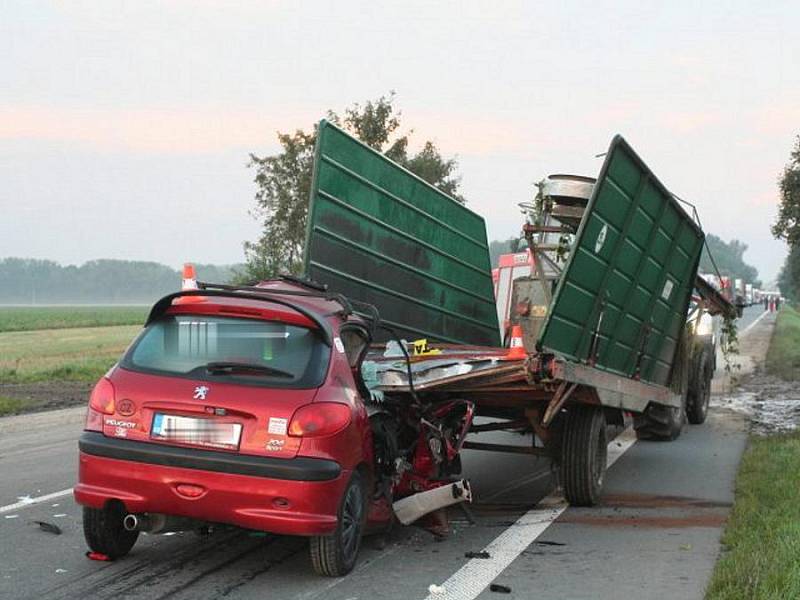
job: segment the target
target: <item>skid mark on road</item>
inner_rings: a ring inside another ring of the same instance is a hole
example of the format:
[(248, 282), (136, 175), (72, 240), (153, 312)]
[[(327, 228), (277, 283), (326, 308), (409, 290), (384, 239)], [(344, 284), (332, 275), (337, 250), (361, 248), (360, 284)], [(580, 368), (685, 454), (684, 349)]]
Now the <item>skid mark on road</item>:
[[(292, 547), (273, 553), (273, 545), (287, 538), (267, 537), (251, 537), (238, 530), (217, 533), (205, 540), (194, 539), (192, 534), (181, 537), (180, 541), (170, 540), (168, 547), (146, 546), (128, 557), (111, 563), (91, 563), (96, 569), (43, 592), (34, 593), (31, 598), (145, 598), (152, 600), (184, 596), (198, 598), (197, 590), (189, 587), (209, 576), (215, 576), (213, 583), (202, 592), (204, 597), (222, 597), (266, 571), (278, 560), (297, 553), (302, 548)], [(253, 563), (251, 568), (242, 569), (244, 563)], [(237, 568), (227, 570), (234, 563)], [(270, 551), (269, 559), (264, 555)], [(214, 592), (209, 596), (212, 587)]]
[(14, 511), (58, 498), (71, 494), (74, 488), (69, 488), (67, 489), (36, 497), (31, 498), (27, 497), (16, 503), (0, 507), (0, 514)]
[[(427, 595), (426, 600), (471, 600), (475, 598), (553, 523), (569, 507), (560, 495), (550, 495), (540, 502), (538, 507), (528, 511), (483, 549), (490, 554), (490, 559), (472, 559), (442, 584), (445, 592)], [(627, 430), (608, 445), (608, 467), (610, 468), (636, 441), (633, 431)]]

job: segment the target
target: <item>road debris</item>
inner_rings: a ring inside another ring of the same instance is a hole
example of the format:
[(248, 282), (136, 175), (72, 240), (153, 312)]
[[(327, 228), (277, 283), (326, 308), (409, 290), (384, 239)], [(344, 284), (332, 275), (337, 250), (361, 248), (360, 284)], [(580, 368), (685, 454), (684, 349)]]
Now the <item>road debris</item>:
[(33, 521), (33, 523), (38, 525), (41, 530), (55, 535), (61, 535), (62, 531), (60, 527), (50, 523), (42, 521)]
[(5, 515), (5, 519), (14, 519), (18, 518), (19, 515), (15, 514), (11, 515)]
[(540, 545), (551, 546), (563, 546), (567, 545), (564, 543), (552, 541), (542, 540), (540, 541), (536, 541), (535, 543)]
[(465, 552), (465, 557), (472, 559), (490, 559), (490, 554), (486, 551), (479, 551), (477, 552), (473, 551)]
[(442, 595), (446, 593), (446, 589), (444, 586), (440, 586), (435, 584), (431, 584), (428, 588), (429, 593), (433, 595)]
[(111, 561), (111, 558), (105, 554), (99, 552), (87, 551), (85, 555), (91, 560), (98, 561)]
[(58, 574), (67, 573), (67, 570), (62, 568), (57, 568), (54, 572)]
[(490, 591), (498, 593), (509, 594), (512, 592), (511, 587), (505, 585), (493, 583), (490, 586)]

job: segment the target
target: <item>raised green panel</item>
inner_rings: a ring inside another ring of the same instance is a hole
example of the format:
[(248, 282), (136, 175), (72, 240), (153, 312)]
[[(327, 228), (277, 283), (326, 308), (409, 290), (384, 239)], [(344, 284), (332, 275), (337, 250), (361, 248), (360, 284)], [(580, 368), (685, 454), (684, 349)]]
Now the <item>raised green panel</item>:
[(642, 352), (638, 373), (642, 380), (662, 385), (667, 385), (681, 332), (704, 238), (700, 229), (622, 137), (616, 136), (612, 142), (574, 243), (571, 255), (561, 277), (538, 341), (539, 348), (579, 361), (590, 361), (591, 339), (601, 318), (595, 367), (627, 376), (636, 374), (638, 355)]
[[(306, 275), (355, 300), (372, 304), (378, 308), (383, 321), (408, 340), (423, 337), (446, 342), (499, 346), (499, 336), (485, 224), (483, 218), (323, 119), (319, 125), (308, 221), (305, 262)], [(387, 339), (386, 331), (377, 331), (380, 339)]]

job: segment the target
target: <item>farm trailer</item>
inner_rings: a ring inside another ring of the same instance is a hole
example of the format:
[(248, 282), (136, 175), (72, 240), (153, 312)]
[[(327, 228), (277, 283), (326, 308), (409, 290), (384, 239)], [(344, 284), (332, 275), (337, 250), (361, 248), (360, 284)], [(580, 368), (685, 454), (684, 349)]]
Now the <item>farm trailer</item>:
[(704, 421), (714, 367), (713, 336), (700, 325), (712, 315), (733, 314), (733, 305), (696, 274), (705, 237), (700, 227), (621, 136), (613, 138), (598, 179), (557, 176), (542, 184), (535, 202), (523, 206), (529, 217), (523, 229), (533, 257), (534, 275), (513, 290), (514, 321), (523, 329), (524, 353), (510, 353), (502, 346), (483, 218), (324, 120), (318, 130), (305, 260), (306, 276), (344, 294), (382, 325), (375, 330), (375, 341), (424, 338), (411, 355), (397, 343), (374, 346), (360, 366), (362, 379), (379, 406), (382, 399), (431, 404), (459, 399), (472, 403), (476, 415), (494, 419), (471, 427), (472, 433), (501, 430), (533, 433), (531, 446), (513, 446), (465, 441), (465, 449), (545, 455), (557, 462), (565, 495), (572, 504), (591, 505), (597, 502), (605, 475), (608, 430), (633, 418), (639, 437), (670, 440), (679, 435), (686, 414), (693, 424)]

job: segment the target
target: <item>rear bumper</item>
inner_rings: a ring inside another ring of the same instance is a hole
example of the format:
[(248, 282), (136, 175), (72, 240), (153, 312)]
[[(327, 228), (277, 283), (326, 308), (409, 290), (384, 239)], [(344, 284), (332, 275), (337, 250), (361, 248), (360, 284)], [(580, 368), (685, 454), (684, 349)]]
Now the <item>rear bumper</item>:
[[(337, 510), (350, 473), (332, 461), (309, 458), (281, 459), (248, 456), (107, 438), (99, 433), (85, 432), (80, 439), (79, 482), (74, 491), (76, 502), (99, 509), (110, 500), (121, 500), (130, 513), (162, 513), (288, 535), (325, 535), (333, 532), (337, 523)], [(197, 497), (188, 497), (177, 491), (180, 484), (199, 486), (204, 491)]]

